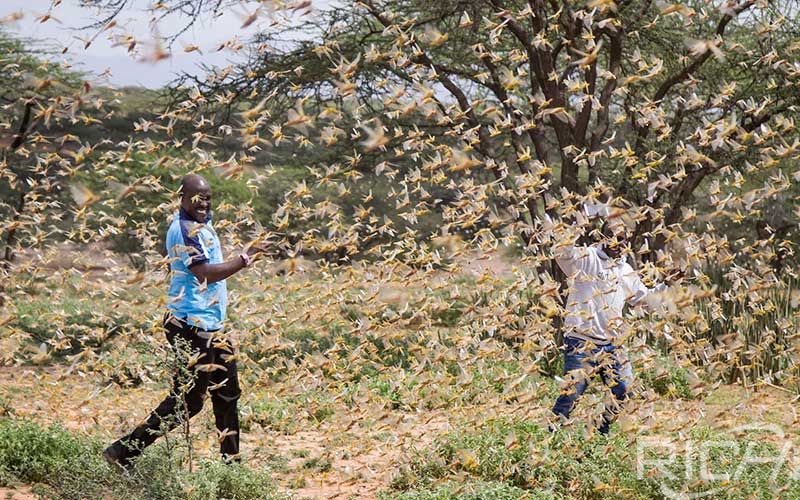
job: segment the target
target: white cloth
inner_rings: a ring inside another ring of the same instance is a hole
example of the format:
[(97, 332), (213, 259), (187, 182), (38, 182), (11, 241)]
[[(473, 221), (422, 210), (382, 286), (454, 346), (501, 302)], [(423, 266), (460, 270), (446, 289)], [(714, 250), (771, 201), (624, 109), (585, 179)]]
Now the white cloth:
[(588, 217), (593, 217), (597, 216), (602, 217), (608, 217), (611, 212), (610, 208), (607, 204), (603, 203), (587, 203), (589, 202), (583, 204), (584, 211)]
[(662, 284), (654, 288), (646, 287), (632, 267), (622, 259), (612, 259), (602, 249), (592, 246), (570, 246), (555, 247), (554, 251), (556, 262), (568, 277), (569, 293), (566, 306), (565, 335), (574, 337), (600, 345), (612, 344), (623, 322), (623, 309), (626, 302), (634, 306), (651, 293), (663, 291), (667, 286)]

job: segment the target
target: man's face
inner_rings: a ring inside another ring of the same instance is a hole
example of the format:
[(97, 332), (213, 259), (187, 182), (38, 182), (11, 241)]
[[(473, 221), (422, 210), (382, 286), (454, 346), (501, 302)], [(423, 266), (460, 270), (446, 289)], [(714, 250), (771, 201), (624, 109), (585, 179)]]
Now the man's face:
[(205, 184), (198, 186), (194, 186), (190, 188), (183, 194), (181, 202), (182, 207), (189, 215), (193, 219), (198, 222), (202, 223), (206, 222), (211, 211), (212, 192), (210, 186)]
[(611, 258), (616, 258), (620, 256), (622, 252), (625, 247), (626, 243), (624, 239), (613, 238), (610, 240), (605, 242), (603, 248), (604, 252)]
[(615, 258), (619, 257), (623, 252), (628, 244), (626, 236), (626, 232), (623, 226), (615, 224), (607, 224), (603, 229), (603, 243), (602, 247), (604, 252), (610, 257)]

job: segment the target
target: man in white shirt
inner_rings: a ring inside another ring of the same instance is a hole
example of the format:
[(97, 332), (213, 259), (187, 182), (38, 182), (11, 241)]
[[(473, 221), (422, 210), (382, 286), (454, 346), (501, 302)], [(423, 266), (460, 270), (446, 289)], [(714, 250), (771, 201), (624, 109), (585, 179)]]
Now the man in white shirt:
[[(620, 409), (620, 403), (626, 399), (632, 373), (623, 346), (619, 344), (618, 336), (623, 320), (623, 309), (626, 303), (636, 305), (651, 293), (662, 291), (667, 287), (663, 284), (651, 289), (644, 285), (637, 274), (621, 255), (623, 247), (627, 247), (624, 224), (617, 220), (613, 221), (606, 220), (602, 229), (603, 236), (601, 245), (577, 246), (573, 243), (554, 246), (554, 255), (557, 263), (567, 276), (569, 285), (569, 293), (566, 306), (564, 345), (565, 354), (564, 365), (566, 384), (551, 411), (563, 419), (567, 419), (577, 400), (586, 389), (590, 377), (598, 373), (604, 384), (609, 387), (616, 400), (608, 404), (598, 427), (599, 432), (607, 434), (610, 426)], [(610, 216), (608, 210), (586, 210), (589, 215)]]

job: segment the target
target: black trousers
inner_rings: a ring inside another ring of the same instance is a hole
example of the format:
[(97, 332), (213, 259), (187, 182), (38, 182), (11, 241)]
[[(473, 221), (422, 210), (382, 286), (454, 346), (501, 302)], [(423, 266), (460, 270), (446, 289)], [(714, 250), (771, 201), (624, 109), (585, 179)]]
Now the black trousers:
[(137, 456), (146, 447), (153, 443), (157, 438), (198, 413), (202, 409), (206, 393), (210, 393), (217, 428), (220, 432), (220, 450), (224, 458), (234, 458), (239, 452), (239, 427), (237, 403), (240, 393), (236, 361), (228, 358), (234, 354), (233, 346), (217, 331), (205, 331), (189, 325), (168, 313), (164, 319), (166, 337), (172, 348), (178, 365), (173, 380), (173, 386), (170, 393), (149, 416), (145, 422), (111, 446), (124, 447), (123, 456), (128, 459)]

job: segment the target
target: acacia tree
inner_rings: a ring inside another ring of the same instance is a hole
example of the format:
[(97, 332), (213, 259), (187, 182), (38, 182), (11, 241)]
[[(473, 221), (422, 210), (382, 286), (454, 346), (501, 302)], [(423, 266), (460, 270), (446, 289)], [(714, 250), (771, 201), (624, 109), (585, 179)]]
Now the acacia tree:
[[(80, 111), (91, 85), (81, 80), (82, 74), (47, 60), (49, 53), (29, 40), (15, 38), (0, 31), (0, 63), (4, 69), (4, 77), (0, 85), (0, 187), (0, 207), (2, 246), (0, 257), (0, 280), (8, 273), (21, 232), (33, 237), (33, 242), (43, 239), (48, 232), (43, 222), (49, 209), (54, 208), (55, 181), (62, 173), (63, 161), (59, 156), (47, 154), (63, 147), (65, 143), (79, 138), (51, 132), (60, 128), (61, 121), (74, 124), (89, 119)], [(72, 157), (79, 161), (83, 149)], [(3, 300), (3, 288), (0, 286), (0, 304)], [(57, 134), (59, 141), (51, 141)]]

